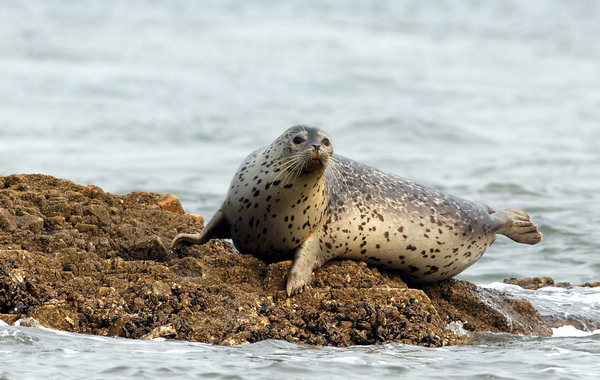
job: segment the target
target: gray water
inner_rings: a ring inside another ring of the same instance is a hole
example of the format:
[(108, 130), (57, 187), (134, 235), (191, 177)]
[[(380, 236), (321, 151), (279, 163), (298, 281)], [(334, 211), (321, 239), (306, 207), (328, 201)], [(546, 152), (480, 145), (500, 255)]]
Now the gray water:
[[(167, 341), (141, 341), (80, 335), (55, 331), (16, 327), (0, 328), (0, 352), (4, 366), (0, 371), (0, 378), (15, 379), (62, 379), (72, 377), (91, 379), (188, 379), (192, 378), (215, 379), (299, 379), (316, 378), (331, 379), (420, 377), (426, 375), (452, 379), (471, 378), (479, 379), (550, 378), (597, 378), (600, 368), (597, 358), (600, 354), (600, 335), (575, 338), (560, 338), (546, 339), (499, 335), (489, 337), (487, 343), (478, 345), (432, 349), (398, 344), (368, 347), (364, 346), (340, 349), (336, 348), (318, 348), (275, 341), (266, 341), (250, 345), (234, 347), (221, 347), (198, 343)], [(518, 357), (514, 346), (520, 347)]]
[[(171, 193), (179, 196), (187, 211), (210, 216), (217, 208), (239, 163), (249, 152), (274, 140), (285, 128), (297, 123), (317, 124), (330, 133), (337, 153), (462, 197), (487, 203), (495, 208), (516, 207), (529, 211), (546, 237), (540, 245), (529, 248), (500, 237), (481, 260), (458, 277), (487, 286), (508, 277), (546, 276), (575, 283), (600, 280), (600, 99), (600, 3), (593, 1), (313, 1), (293, 2), (232, 0), (228, 1), (0, 1), (0, 175), (42, 172), (121, 194), (139, 190)], [(578, 377), (598, 373), (598, 335), (541, 339), (492, 336), (486, 344), (433, 350), (397, 345), (339, 350), (267, 342), (246, 347), (224, 348), (177, 342), (134, 342), (55, 333), (18, 327), (0, 327), (14, 335), (3, 337), (0, 377), (20, 378), (25, 366), (30, 379), (45, 373), (83, 378), (102, 371), (114, 371), (104, 377), (192, 375), (275, 377), (283, 371), (301, 377), (403, 374), (454, 374), (460, 377)], [(546, 312), (593, 317), (600, 306), (593, 291), (576, 288), (568, 293), (547, 294), (538, 292), (522, 294)], [(592, 291), (585, 307), (570, 301), (586, 297)]]

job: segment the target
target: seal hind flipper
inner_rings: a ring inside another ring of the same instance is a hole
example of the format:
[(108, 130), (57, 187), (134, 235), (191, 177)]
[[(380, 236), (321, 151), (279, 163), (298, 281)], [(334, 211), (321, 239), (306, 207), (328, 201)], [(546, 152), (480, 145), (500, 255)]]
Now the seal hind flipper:
[(207, 243), (210, 239), (226, 239), (231, 238), (231, 235), (229, 225), (225, 219), (220, 208), (211, 219), (204, 229), (198, 234), (178, 234), (172, 242), (171, 245), (171, 250), (178, 249), (185, 245), (201, 244), (200, 245)]
[(296, 251), (293, 264), (288, 275), (286, 290), (288, 297), (302, 292), (309, 284), (313, 270), (323, 265), (324, 261), (319, 244), (319, 237), (315, 235), (307, 239)]
[(540, 242), (543, 236), (538, 230), (536, 225), (530, 221), (530, 216), (525, 211), (516, 209), (507, 209), (491, 214), (492, 218), (498, 223), (497, 233), (502, 234), (519, 243), (534, 245)]

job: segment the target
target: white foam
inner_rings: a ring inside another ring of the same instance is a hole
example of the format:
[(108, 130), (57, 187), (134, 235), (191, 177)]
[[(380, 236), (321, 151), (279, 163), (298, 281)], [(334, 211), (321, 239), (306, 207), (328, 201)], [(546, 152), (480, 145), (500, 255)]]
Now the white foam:
[(460, 336), (465, 336), (470, 335), (468, 331), (464, 329), (464, 322), (460, 321), (453, 321), (449, 323), (445, 326), (445, 327), (456, 334)]
[(0, 319), (0, 326), (8, 326), (8, 324), (4, 321)]
[(31, 317), (27, 317), (25, 318), (21, 318), (16, 321), (14, 325), (15, 326), (19, 327), (21, 326), (25, 327), (40, 328), (42, 327), (40, 323), (37, 319)]
[(589, 336), (597, 334), (600, 334), (600, 329), (589, 332), (582, 330), (578, 329), (571, 325), (566, 325), (556, 328), (552, 328), (553, 333), (553, 337), (576, 337)]
[(565, 288), (550, 286), (532, 290), (525, 289), (515, 285), (498, 282), (494, 282), (486, 285), (481, 285), (481, 287), (504, 291), (511, 293), (518, 296), (524, 296), (533, 301), (543, 300), (561, 304), (566, 304), (571, 305), (577, 303), (579, 307), (589, 308), (592, 312), (600, 307), (600, 288), (578, 287)]
[(479, 285), (480, 287), (493, 289), (501, 291), (520, 290), (524, 290), (524, 289), (517, 285), (504, 283), (502, 282), (491, 282), (493, 283)]

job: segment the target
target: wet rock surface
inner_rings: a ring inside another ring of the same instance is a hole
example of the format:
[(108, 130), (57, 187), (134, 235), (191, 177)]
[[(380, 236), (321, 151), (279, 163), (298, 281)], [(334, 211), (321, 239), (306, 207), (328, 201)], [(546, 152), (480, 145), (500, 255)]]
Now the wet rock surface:
[(428, 286), (424, 288), (442, 319), (447, 322), (460, 321), (464, 322), (463, 328), (468, 331), (479, 332), (483, 331), (498, 332), (505, 332), (515, 334), (545, 336), (551, 335), (551, 331), (547, 323), (540, 323), (541, 319), (538, 313), (528, 300), (516, 299), (496, 290), (481, 288), (468, 282), (450, 279), (444, 282)]
[(134, 193), (123, 196), (112, 195), (95, 186), (81, 186), (69, 181), (41, 175), (14, 175), (0, 178), (0, 319), (12, 324), (23, 318), (35, 318), (44, 326), (73, 332), (146, 339), (161, 337), (227, 345), (249, 343), (267, 339), (281, 339), (289, 342), (339, 346), (396, 342), (432, 346), (455, 344), (468, 341), (446, 328), (447, 323), (458, 321), (469, 331), (490, 331), (548, 336), (552, 331), (528, 301), (517, 300), (502, 292), (479, 288), (465, 281), (451, 280), (420, 288), (408, 287), (396, 273), (371, 267), (362, 262), (344, 261), (331, 262), (315, 272), (311, 288), (292, 298), (285, 297), (285, 281), (291, 262), (267, 264), (249, 255), (236, 254), (226, 241), (213, 241), (203, 246), (190, 247), (176, 255), (164, 248), (178, 232), (198, 232), (204, 226), (202, 217), (185, 213), (178, 200), (172, 194)]
[(507, 284), (516, 285), (521, 287), (525, 289), (534, 290), (550, 286), (562, 288), (570, 288), (575, 286), (584, 287), (600, 287), (600, 282), (588, 282), (578, 285), (574, 285), (568, 282), (555, 282), (552, 278), (548, 277), (534, 277), (530, 278), (518, 279), (514, 278), (506, 279), (503, 282)]
[[(577, 296), (568, 302), (567, 307), (550, 307), (546, 305), (539, 310), (543, 318), (551, 327), (556, 328), (567, 325), (571, 325), (580, 330), (591, 332), (600, 329), (600, 314), (596, 308), (590, 308), (590, 304), (581, 304)], [(514, 278), (504, 280), (503, 282), (508, 284), (520, 286), (521, 288), (533, 291), (548, 287), (561, 288), (563, 292), (568, 292), (574, 288), (593, 288), (600, 287), (600, 282), (588, 282), (581, 284), (575, 285), (568, 282), (555, 282), (552, 278), (546, 277), (532, 277), (518, 280)], [(547, 290), (553, 292), (552, 288)]]
[(503, 282), (507, 284), (516, 285), (521, 287), (525, 289), (534, 290), (549, 286), (562, 287), (564, 288), (573, 286), (570, 283), (564, 282), (555, 283), (553, 279), (549, 277), (534, 277), (532, 278), (517, 279), (515, 278), (505, 279)]

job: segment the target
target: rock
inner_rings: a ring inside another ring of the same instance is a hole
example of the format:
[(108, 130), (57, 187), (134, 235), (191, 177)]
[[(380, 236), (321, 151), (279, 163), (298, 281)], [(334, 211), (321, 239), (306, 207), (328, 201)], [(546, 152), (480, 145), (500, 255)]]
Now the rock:
[(185, 212), (178, 198), (173, 195), (167, 193), (159, 203), (160, 208), (164, 210), (173, 212), (179, 214), (185, 214)]
[(508, 294), (479, 288), (468, 282), (453, 280), (420, 288), (409, 287), (397, 273), (368, 266), (363, 262), (339, 261), (329, 263), (315, 272), (312, 287), (290, 299), (285, 294), (285, 281), (291, 262), (267, 264), (252, 256), (236, 254), (227, 241), (214, 240), (203, 246), (193, 246), (175, 256), (164, 247), (180, 232), (193, 233), (202, 229), (203, 217), (185, 213), (175, 196), (137, 192), (122, 196), (112, 195), (95, 186), (82, 187), (69, 181), (41, 175), (0, 176), (0, 247), (0, 318), (11, 324), (22, 318), (35, 318), (44, 326), (75, 332), (146, 339), (162, 337), (226, 345), (246, 344), (266, 339), (321, 345), (342, 346), (398, 342), (428, 346), (457, 344), (467, 341), (445, 326), (452, 323), (471, 331), (492, 331), (548, 336), (549, 328), (527, 301), (514, 299)]
[(516, 278), (506, 279), (503, 282), (508, 284), (517, 285), (525, 289), (535, 290), (543, 287), (550, 286), (555, 286), (555, 283), (553, 279), (549, 277), (536, 277), (532, 278), (528, 278), (517, 280)]
[[(13, 325), (19, 318), (18, 314), (0, 314), (0, 320), (9, 325)], [(0, 325), (2, 325), (1, 322)]]
[(26, 229), (30, 230), (34, 232), (41, 232), (44, 226), (44, 219), (34, 215), (25, 215), (17, 217), (17, 226), (21, 229)]
[[(526, 278), (519, 280), (515, 278), (505, 279), (503, 282), (508, 284), (517, 285), (525, 289), (534, 290), (545, 287), (550, 286), (565, 288), (569, 288), (575, 286), (568, 282), (555, 282), (552, 278), (546, 277), (534, 277), (532, 278)], [(587, 282), (576, 286), (582, 287), (600, 287), (600, 282)]]
[(170, 325), (161, 326), (154, 329), (149, 333), (140, 338), (144, 340), (149, 340), (159, 338), (168, 338), (172, 339), (177, 337), (177, 332), (173, 326), (174, 325), (168, 324)]
[(79, 315), (75, 309), (74, 311), (74, 305), (66, 300), (59, 300), (55, 299), (42, 305), (31, 307), (28, 311), (27, 315), (38, 320), (41, 325), (45, 327), (49, 327), (61, 330), (73, 331), (77, 327), (79, 326)]
[(546, 336), (551, 336), (552, 332), (550, 328), (540, 315), (528, 301), (521, 299), (516, 299), (509, 294), (491, 289), (480, 288), (468, 282), (455, 279), (451, 279), (440, 283), (424, 287), (424, 291), (430, 298), (443, 320), (449, 323), (453, 321), (460, 321), (464, 322), (463, 328), (469, 331), (479, 331), (506, 332), (514, 334)]
[[(560, 314), (556, 313), (542, 316), (542, 317), (549, 327), (556, 328), (567, 325), (573, 326), (579, 330), (590, 331), (594, 331), (600, 329), (600, 320), (596, 317), (569, 311), (566, 311)], [(523, 289), (536, 290), (544, 287), (551, 286), (565, 288), (571, 288), (575, 286), (567, 282), (560, 282), (556, 283), (552, 278), (546, 277), (536, 277), (532, 278), (527, 278), (519, 280), (514, 278), (504, 280), (505, 283), (521, 286)], [(595, 287), (600, 286), (600, 282), (588, 282), (576, 286), (583, 287)]]
[(578, 286), (585, 287), (600, 287), (600, 281), (596, 282), (587, 282), (580, 285)]
[(3, 208), (0, 208), (0, 228), (10, 232), (15, 231), (17, 228), (17, 224), (15, 219), (13, 215), (7, 210)]

